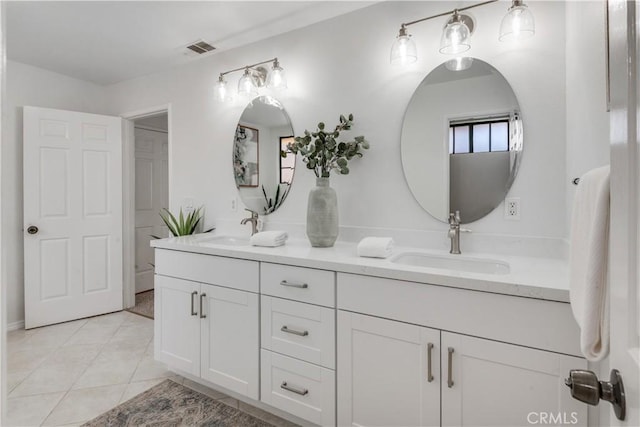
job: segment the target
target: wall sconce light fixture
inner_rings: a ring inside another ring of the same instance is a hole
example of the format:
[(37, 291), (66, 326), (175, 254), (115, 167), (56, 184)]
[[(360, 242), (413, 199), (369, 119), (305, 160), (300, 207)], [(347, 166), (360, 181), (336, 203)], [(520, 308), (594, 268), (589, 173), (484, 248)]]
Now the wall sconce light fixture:
[[(258, 95), (258, 88), (267, 87), (274, 90), (282, 90), (287, 88), (286, 75), (277, 58), (267, 60), (220, 73), (218, 81), (215, 87), (215, 97), (217, 101), (222, 102), (230, 101), (232, 98), (227, 82), (224, 76), (231, 73), (244, 70), (244, 72), (238, 82), (237, 93), (240, 97), (252, 98)], [(270, 62), (274, 64), (269, 72), (263, 65)]]
[[(473, 19), (468, 15), (460, 12), (499, 1), (497, 0), (490, 0), (405, 23), (402, 23), (398, 34), (391, 50), (390, 61), (392, 65), (406, 65), (417, 61), (417, 51), (416, 46), (407, 30), (407, 26), (444, 16), (450, 16), (443, 29), (439, 52), (448, 55), (457, 55), (471, 49), (470, 38), (473, 33), (475, 25)], [(530, 37), (535, 34), (535, 22), (532, 14), (522, 0), (512, 0), (512, 4), (502, 20), (498, 37), (500, 41), (518, 40)], [(453, 60), (447, 62), (449, 69), (461, 70), (469, 67), (472, 61), (466, 61), (458, 57)]]

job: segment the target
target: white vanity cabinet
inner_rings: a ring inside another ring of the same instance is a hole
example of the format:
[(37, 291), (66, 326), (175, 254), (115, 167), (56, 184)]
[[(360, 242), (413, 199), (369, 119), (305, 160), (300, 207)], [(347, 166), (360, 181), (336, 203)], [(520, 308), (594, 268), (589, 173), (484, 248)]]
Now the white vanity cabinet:
[(308, 268), (288, 266), (262, 262), (260, 271), (261, 295), (261, 401), (318, 425), (334, 426), (336, 421), (335, 406), (335, 368), (336, 348), (335, 325), (335, 272)]
[[(155, 329), (154, 348), (155, 358), (171, 367), (216, 384), (253, 399), (259, 399), (259, 323), (258, 266), (257, 262), (173, 251), (158, 250), (156, 254), (155, 299)], [(224, 264), (231, 264), (240, 270), (233, 272)], [(201, 281), (185, 280), (184, 277), (201, 279)], [(254, 293), (243, 289), (255, 289)]]
[(587, 406), (572, 398), (564, 382), (570, 369), (587, 369), (587, 361), (581, 358), (451, 333), (442, 332), (442, 382), (442, 426), (511, 426), (539, 424), (541, 419), (552, 419), (561, 420), (556, 424), (568, 424), (582, 426), (588, 425)]
[[(501, 334), (490, 327), (497, 319), (506, 326), (504, 333), (510, 333), (510, 324), (527, 323), (531, 320), (545, 327), (545, 317), (557, 315), (551, 301), (541, 301), (538, 313), (527, 313), (526, 308), (530, 302), (514, 296), (511, 302), (520, 312), (519, 318), (505, 317), (490, 306), (477, 307), (460, 322), (445, 318), (447, 310), (453, 316), (464, 315), (455, 308), (469, 304), (464, 298), (473, 298), (478, 292), (466, 291), (467, 295), (447, 295), (450, 289), (393, 280), (338, 274), (338, 308), (348, 308), (349, 311), (338, 310), (338, 382), (338, 424), (342, 426), (385, 426), (392, 425), (415, 426), (504, 426), (525, 425), (558, 416), (574, 425), (587, 425), (587, 407), (572, 399), (563, 381), (570, 369), (587, 369), (585, 359), (557, 352), (564, 345), (551, 337), (571, 333), (571, 325), (558, 324), (547, 330), (549, 351), (491, 340), (493, 333)], [(480, 338), (441, 330), (446, 323), (466, 333), (472, 330), (487, 338)], [(537, 343), (542, 338), (523, 336), (521, 340)], [(420, 308), (413, 312), (410, 301), (420, 302)], [(544, 311), (545, 302), (551, 306)], [(427, 328), (433, 324), (438, 328)]]
[(512, 283), (506, 293), (502, 283), (473, 279), (479, 290), (457, 288), (452, 281), (466, 279), (447, 276), (440, 285), (368, 275), (359, 266), (346, 271), (335, 271), (336, 264), (323, 264), (322, 259), (291, 266), (270, 255), (248, 252), (247, 259), (220, 249), (208, 254), (178, 250), (180, 246), (156, 247), (155, 358), (209, 386), (217, 385), (247, 397), (247, 401), (267, 409), (283, 411), (298, 420), (325, 426), (506, 426), (550, 423), (588, 426), (587, 406), (572, 399), (563, 379), (571, 369), (587, 369), (587, 362), (581, 357), (578, 328), (568, 303), (539, 298), (535, 287), (525, 297), (517, 296), (522, 290)]
[(338, 311), (338, 426), (440, 426), (440, 332), (434, 329), (347, 312)]

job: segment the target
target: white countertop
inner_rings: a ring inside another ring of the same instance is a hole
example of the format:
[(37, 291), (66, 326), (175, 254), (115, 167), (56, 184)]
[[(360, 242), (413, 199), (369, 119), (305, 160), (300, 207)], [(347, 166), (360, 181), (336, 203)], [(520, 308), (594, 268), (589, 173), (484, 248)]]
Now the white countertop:
[[(493, 274), (468, 272), (436, 268), (419, 267), (395, 263), (387, 259), (357, 257), (356, 243), (346, 242), (336, 242), (335, 246), (330, 248), (312, 248), (306, 239), (290, 239), (284, 246), (273, 248), (244, 246), (234, 246), (211, 242), (211, 237), (225, 235), (224, 233), (210, 233), (151, 241), (151, 246), (158, 248), (276, 263), (394, 279), (480, 291), (524, 297), (564, 302), (569, 302), (569, 279), (567, 262), (562, 259), (516, 256), (497, 254), (464, 252), (464, 257), (470, 257), (500, 260), (509, 264), (510, 272), (506, 274)], [(441, 256), (458, 257), (440, 251), (411, 247), (394, 247), (394, 256), (404, 252), (419, 252)]]

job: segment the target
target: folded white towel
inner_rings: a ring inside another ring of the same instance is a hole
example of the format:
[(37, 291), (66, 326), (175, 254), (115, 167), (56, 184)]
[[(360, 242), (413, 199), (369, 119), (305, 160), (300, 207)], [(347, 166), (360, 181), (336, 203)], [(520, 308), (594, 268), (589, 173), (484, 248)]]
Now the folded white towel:
[(608, 245), (610, 194), (609, 165), (592, 170), (580, 178), (573, 205), (571, 232), (570, 273), (570, 302), (574, 316), (581, 329), (581, 351), (588, 361), (598, 361), (606, 357), (609, 351), (608, 279)]
[(394, 243), (392, 238), (380, 237), (366, 237), (360, 241), (357, 247), (357, 254), (361, 257), (365, 257), (386, 258), (392, 254), (393, 246)]
[(284, 245), (288, 237), (287, 232), (283, 231), (267, 231), (254, 234), (250, 239), (250, 244), (254, 246), (275, 247), (279, 246)]

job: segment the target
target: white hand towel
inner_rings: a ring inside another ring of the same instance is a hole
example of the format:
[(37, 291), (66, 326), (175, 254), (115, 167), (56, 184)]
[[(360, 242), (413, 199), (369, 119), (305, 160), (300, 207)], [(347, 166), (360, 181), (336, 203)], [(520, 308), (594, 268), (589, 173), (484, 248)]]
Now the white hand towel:
[(574, 316), (581, 330), (581, 351), (588, 361), (599, 361), (606, 357), (609, 351), (608, 275), (608, 247), (610, 195), (609, 165), (590, 171), (580, 178), (573, 205), (571, 232), (570, 273), (570, 302)]
[(273, 247), (284, 245), (288, 237), (287, 232), (283, 231), (266, 231), (254, 234), (250, 239), (250, 244), (254, 246)]
[(394, 243), (392, 238), (378, 237), (366, 237), (360, 241), (357, 247), (357, 256), (364, 257), (386, 258), (391, 255)]

